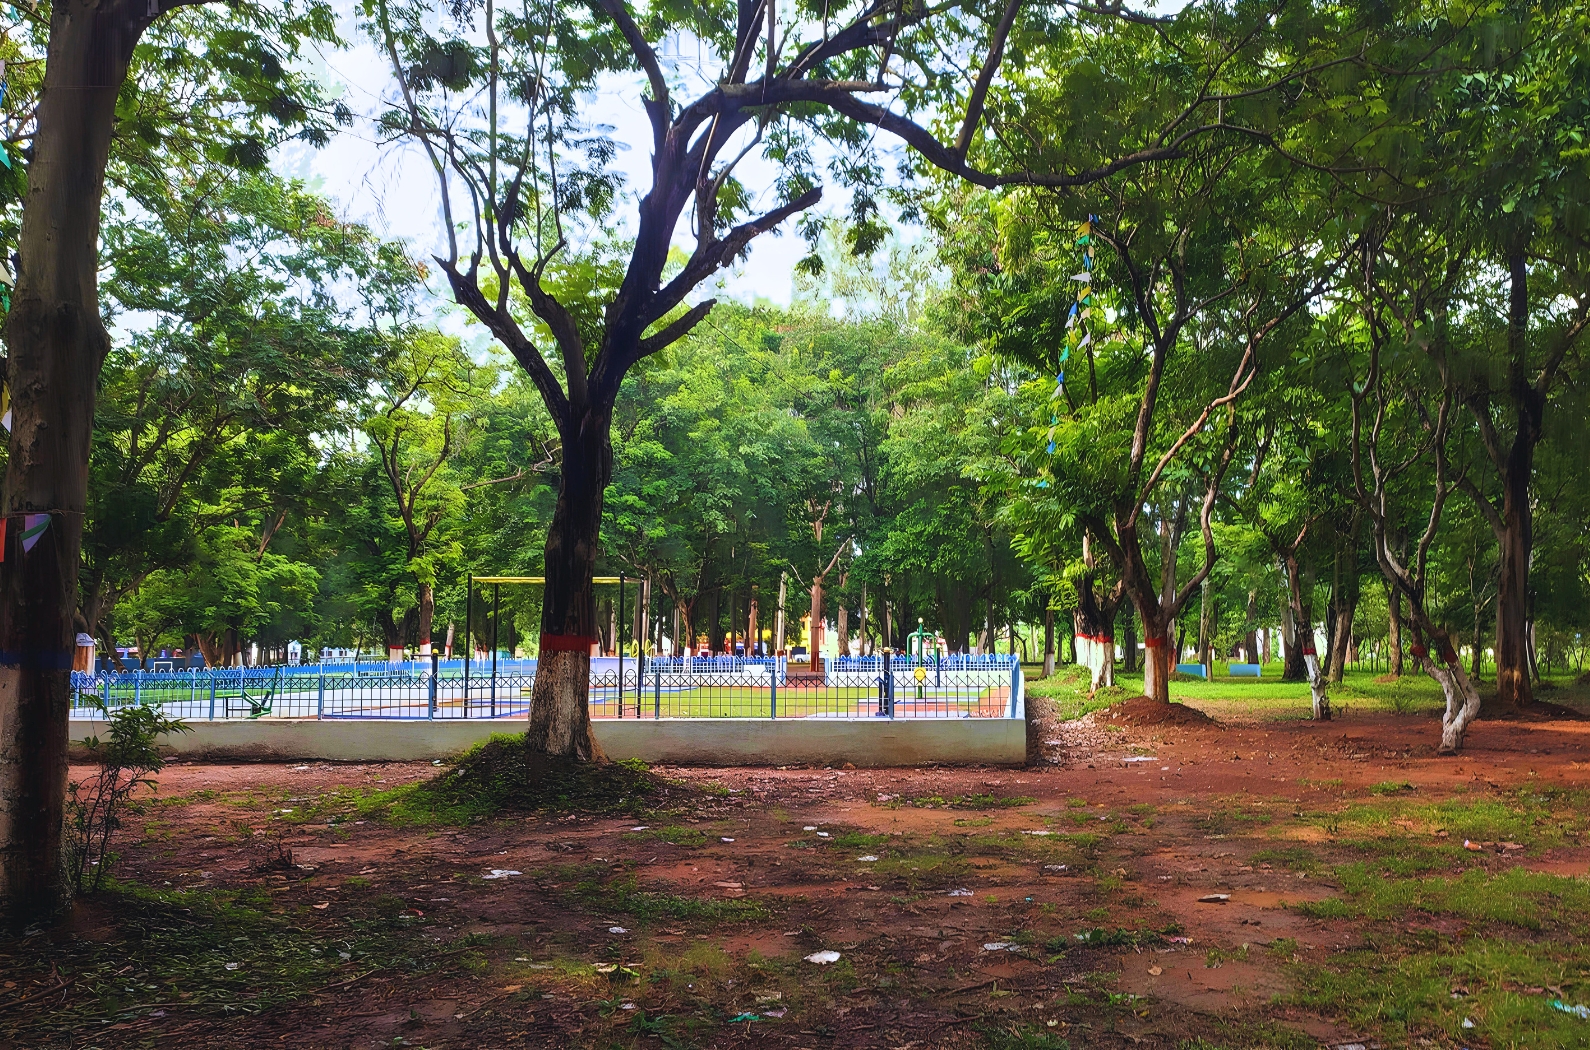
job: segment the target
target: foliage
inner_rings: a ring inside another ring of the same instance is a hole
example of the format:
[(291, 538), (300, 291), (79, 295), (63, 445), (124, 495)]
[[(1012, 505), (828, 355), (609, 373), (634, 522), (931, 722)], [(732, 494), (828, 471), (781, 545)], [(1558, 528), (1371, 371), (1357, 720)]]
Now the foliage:
[(66, 876), (74, 893), (100, 892), (117, 858), (111, 848), (113, 836), (121, 826), (130, 801), (143, 788), (154, 790), (157, 785), (151, 775), (162, 770), (165, 761), (159, 747), (162, 736), (191, 731), (182, 721), (165, 715), (158, 707), (131, 705), (108, 709), (100, 698), (90, 697), (92, 707), (107, 719), (107, 738), (90, 737), (81, 742), (98, 768), (88, 779), (69, 783), (63, 832)]

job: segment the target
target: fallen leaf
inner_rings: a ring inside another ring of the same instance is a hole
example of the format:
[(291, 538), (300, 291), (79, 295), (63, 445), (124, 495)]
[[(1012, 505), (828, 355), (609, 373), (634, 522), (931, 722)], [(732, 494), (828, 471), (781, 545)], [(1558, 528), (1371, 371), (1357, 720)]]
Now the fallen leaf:
[(1153, 966), (1149, 968), (1148, 973), (1152, 976), (1160, 976), (1163, 972), (1163, 968), (1158, 966)]

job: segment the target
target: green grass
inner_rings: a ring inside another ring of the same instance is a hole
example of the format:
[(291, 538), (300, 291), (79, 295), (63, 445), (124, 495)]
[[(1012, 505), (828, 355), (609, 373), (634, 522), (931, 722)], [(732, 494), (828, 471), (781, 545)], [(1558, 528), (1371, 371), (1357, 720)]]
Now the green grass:
[[(1185, 675), (1174, 675), (1169, 688), (1171, 700), (1190, 703), (1216, 717), (1261, 716), (1272, 718), (1310, 717), (1311, 695), (1307, 682), (1281, 682), (1282, 663), (1275, 661), (1264, 666), (1264, 678), (1229, 678), (1227, 662), (1214, 663), (1214, 677), (1208, 681)], [(1400, 679), (1379, 683), (1384, 671), (1352, 668), (1344, 674), (1344, 682), (1328, 687), (1333, 704), (1353, 710), (1422, 715), (1439, 711), (1445, 703), (1436, 682), (1410, 669)], [(1116, 667), (1116, 686), (1089, 697), (1087, 670), (1074, 665), (1058, 666), (1052, 678), (1036, 678), (1037, 670), (1028, 671), (1027, 695), (1054, 701), (1062, 719), (1073, 719), (1142, 693), (1142, 672), (1127, 673)], [(1582, 707), (1590, 705), (1590, 687), (1576, 685), (1572, 675), (1549, 681), (1540, 697), (1553, 703)]]
[[(696, 688), (673, 690), (665, 689), (658, 695), (647, 686), (638, 697), (640, 717), (652, 717), (659, 712), (662, 718), (691, 717), (729, 717), (770, 718), (774, 692), (766, 687), (704, 685)], [(827, 714), (873, 713), (877, 698), (876, 685), (821, 687), (781, 687), (776, 690), (777, 716), (795, 718)], [(980, 683), (953, 687), (946, 681), (944, 688), (925, 687), (923, 700), (950, 709), (975, 709), (997, 692), (1002, 696), (1009, 691), (1007, 682), (997, 681), (984, 685)], [(616, 711), (617, 695), (610, 695), (605, 705), (598, 700), (599, 691), (592, 691), (593, 716), (613, 715)], [(900, 686), (896, 692), (897, 703), (916, 699), (914, 687)], [(626, 715), (634, 712), (637, 699), (633, 692), (626, 692), (623, 702)]]
[(380, 900), (357, 901), (352, 916), (333, 925), (308, 923), (291, 909), (276, 904), (267, 890), (221, 891), (158, 890), (121, 882), (96, 898), (113, 918), (115, 933), (107, 939), (70, 938), (44, 946), (35, 943), (13, 958), (0, 949), (0, 972), (22, 977), (29, 970), (55, 970), (49, 981), (71, 980), (71, 993), (60, 1008), (45, 999), (23, 1010), (0, 1014), (0, 1044), (11, 1036), (19, 1046), (57, 1045), (47, 1032), (80, 1034), (107, 1023), (145, 1016), (154, 1005), (178, 1003), (185, 1012), (216, 1018), (258, 1013), (305, 997), (331, 984), (377, 968), (415, 973), (447, 971), (460, 965), (455, 955), (424, 945), (416, 934), (421, 922)]
[(605, 881), (593, 878), (577, 883), (571, 894), (578, 902), (604, 914), (623, 914), (643, 923), (661, 920), (696, 920), (715, 923), (748, 921), (768, 918), (771, 914), (766, 905), (756, 900), (698, 898), (641, 890), (633, 876)]

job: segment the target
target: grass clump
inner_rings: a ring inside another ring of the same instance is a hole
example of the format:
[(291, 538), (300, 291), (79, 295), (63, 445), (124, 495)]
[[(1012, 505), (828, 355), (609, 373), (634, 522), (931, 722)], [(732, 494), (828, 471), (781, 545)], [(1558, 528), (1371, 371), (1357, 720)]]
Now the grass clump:
[(643, 763), (633, 760), (611, 763), (584, 763), (548, 757), (529, 748), (523, 735), (497, 734), (465, 753), (452, 768), (425, 782), (398, 787), (364, 796), (359, 802), (360, 811), (403, 825), (466, 824), (511, 812), (572, 811), (595, 815), (633, 814), (654, 809), (678, 788), (652, 773)]
[(604, 914), (623, 914), (643, 922), (665, 919), (678, 920), (699, 920), (711, 922), (733, 922), (766, 919), (771, 914), (764, 903), (749, 899), (704, 899), (651, 891), (641, 890), (633, 876), (609, 881), (591, 880), (579, 883), (574, 887), (573, 894), (581, 903)]
[(921, 796), (894, 800), (885, 804), (889, 808), (905, 805), (920, 808), (983, 810), (1002, 808), (1014, 808), (1035, 804), (1036, 798), (1028, 796), (997, 796), (986, 793), (950, 796)]

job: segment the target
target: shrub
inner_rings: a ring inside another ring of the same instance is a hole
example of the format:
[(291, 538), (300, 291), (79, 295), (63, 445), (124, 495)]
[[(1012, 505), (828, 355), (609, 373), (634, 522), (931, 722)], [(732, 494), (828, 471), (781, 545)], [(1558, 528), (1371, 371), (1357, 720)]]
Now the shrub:
[(91, 736), (82, 742), (99, 765), (98, 771), (86, 780), (68, 784), (64, 832), (67, 870), (73, 892), (98, 892), (117, 857), (109, 848), (128, 802), (141, 787), (156, 788), (150, 775), (163, 769), (164, 761), (158, 746), (160, 736), (190, 730), (181, 720), (167, 717), (156, 707), (136, 705), (108, 709), (100, 697), (86, 696), (90, 704), (108, 719), (107, 740)]

